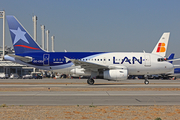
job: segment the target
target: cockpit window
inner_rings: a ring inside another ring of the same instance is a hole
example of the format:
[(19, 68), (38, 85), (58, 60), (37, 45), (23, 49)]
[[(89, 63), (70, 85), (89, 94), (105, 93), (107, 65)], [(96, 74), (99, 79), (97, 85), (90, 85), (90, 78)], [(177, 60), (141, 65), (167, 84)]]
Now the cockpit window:
[(167, 58), (158, 58), (157, 60), (158, 62), (167, 61), (169, 59)]

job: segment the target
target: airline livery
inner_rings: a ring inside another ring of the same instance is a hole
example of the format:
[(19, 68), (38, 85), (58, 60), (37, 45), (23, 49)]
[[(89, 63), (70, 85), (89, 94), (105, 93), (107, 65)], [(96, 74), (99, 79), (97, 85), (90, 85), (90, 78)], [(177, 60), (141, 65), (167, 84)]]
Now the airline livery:
[[(90, 77), (86, 82), (91, 85), (94, 84), (94, 79), (97, 76), (101, 76), (105, 79), (110, 80), (127, 80), (128, 75), (145, 75), (145, 76), (152, 74), (161, 74), (169, 72), (173, 70), (173, 65), (169, 62), (164, 59), (166, 52), (170, 33), (164, 33), (155, 47), (152, 53), (138, 52), (49, 52), (42, 50), (40, 46), (36, 43), (30, 35), (20, 23), (14, 16), (7, 16), (7, 20), (9, 27), (11, 37), (15, 52), (15, 54), (9, 54), (4, 56), (4, 59), (40, 69), (47, 70), (57, 70), (66, 73), (80, 75), (89, 75)], [(146, 76), (144, 84), (150, 84)]]

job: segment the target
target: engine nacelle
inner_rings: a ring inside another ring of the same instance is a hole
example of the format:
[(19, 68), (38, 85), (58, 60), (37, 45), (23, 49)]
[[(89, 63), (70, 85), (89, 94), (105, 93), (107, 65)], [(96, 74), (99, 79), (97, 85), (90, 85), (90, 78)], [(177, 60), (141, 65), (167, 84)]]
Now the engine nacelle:
[(108, 70), (104, 71), (103, 75), (104, 73), (104, 79), (113, 80), (123, 80), (127, 79), (128, 75), (128, 70), (126, 69), (127, 70), (118, 69), (114, 69), (112, 70)]
[(75, 76), (81, 75), (86, 76), (90, 76), (91, 74), (91, 73), (87, 71), (86, 72), (84, 68), (76, 68), (71, 70), (70, 69), (70, 73), (74, 75)]

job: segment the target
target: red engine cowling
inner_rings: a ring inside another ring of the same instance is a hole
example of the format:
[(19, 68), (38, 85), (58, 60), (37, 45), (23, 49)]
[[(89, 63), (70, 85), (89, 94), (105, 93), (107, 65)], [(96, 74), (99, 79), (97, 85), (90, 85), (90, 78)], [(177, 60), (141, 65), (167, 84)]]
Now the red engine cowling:
[(104, 71), (103, 76), (104, 74), (104, 79), (113, 80), (126, 80), (128, 76), (128, 70), (116, 69), (112, 69), (114, 70), (108, 70)]

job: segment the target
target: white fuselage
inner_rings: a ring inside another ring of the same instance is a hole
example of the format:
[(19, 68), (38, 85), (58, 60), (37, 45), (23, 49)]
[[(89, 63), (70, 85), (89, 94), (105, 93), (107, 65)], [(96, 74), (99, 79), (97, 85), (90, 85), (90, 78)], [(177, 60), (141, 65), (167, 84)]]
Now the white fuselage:
[[(148, 53), (144, 53), (116, 52), (113, 52), (109, 53), (103, 53), (86, 57), (79, 59), (79, 61), (83, 61), (89, 63), (93, 63), (91, 64), (106, 66), (107, 68), (114, 69), (121, 67), (123, 67), (128, 70), (128, 75), (142, 75), (157, 74), (161, 74), (169, 72), (173, 70), (173, 65), (170, 63), (166, 61), (158, 61), (158, 58), (162, 58), (161, 56), (154, 54)], [(57, 71), (61, 73), (67, 74), (71, 74), (72, 73), (72, 69), (75, 69), (81, 71), (76, 73), (78, 76), (78, 74), (83, 75), (88, 75), (92, 73), (88, 71), (82, 72), (83, 71), (81, 67), (80, 66), (76, 66), (72, 63), (62, 64), (64, 65), (60, 65), (46, 66), (48, 65), (42, 66), (38, 66), (30, 64), (27, 63), (11, 57), (7, 55), (4, 57), (6, 60), (10, 60), (21, 64), (26, 64), (24, 65), (35, 67), (40, 69)], [(97, 70), (95, 67), (94, 70), (92, 68), (92, 71), (98, 71)], [(53, 59), (57, 59), (55, 58), (50, 58)]]
[[(115, 52), (111, 53), (105, 53), (98, 56), (92, 57), (91, 58), (87, 57), (80, 60), (83, 61), (85, 61), (91, 63), (106, 66), (111, 66), (117, 68), (122, 66), (127, 68), (129, 76), (130, 75), (144, 75), (157, 74), (161, 74), (169, 72), (173, 70), (173, 65), (170, 63), (166, 61), (158, 61), (158, 58), (163, 58), (160, 56), (155, 54), (147, 53), (128, 53)], [(77, 66), (71, 65), (73, 66), (63, 69), (56, 70), (62, 73), (64, 72), (68, 74), (71, 70), (76, 68), (80, 70), (83, 69), (79, 66)], [(83, 74), (78, 72), (75, 74), (83, 75)], [(89, 75), (88, 71), (87, 74), (84, 73), (84, 74), (85, 75)]]

